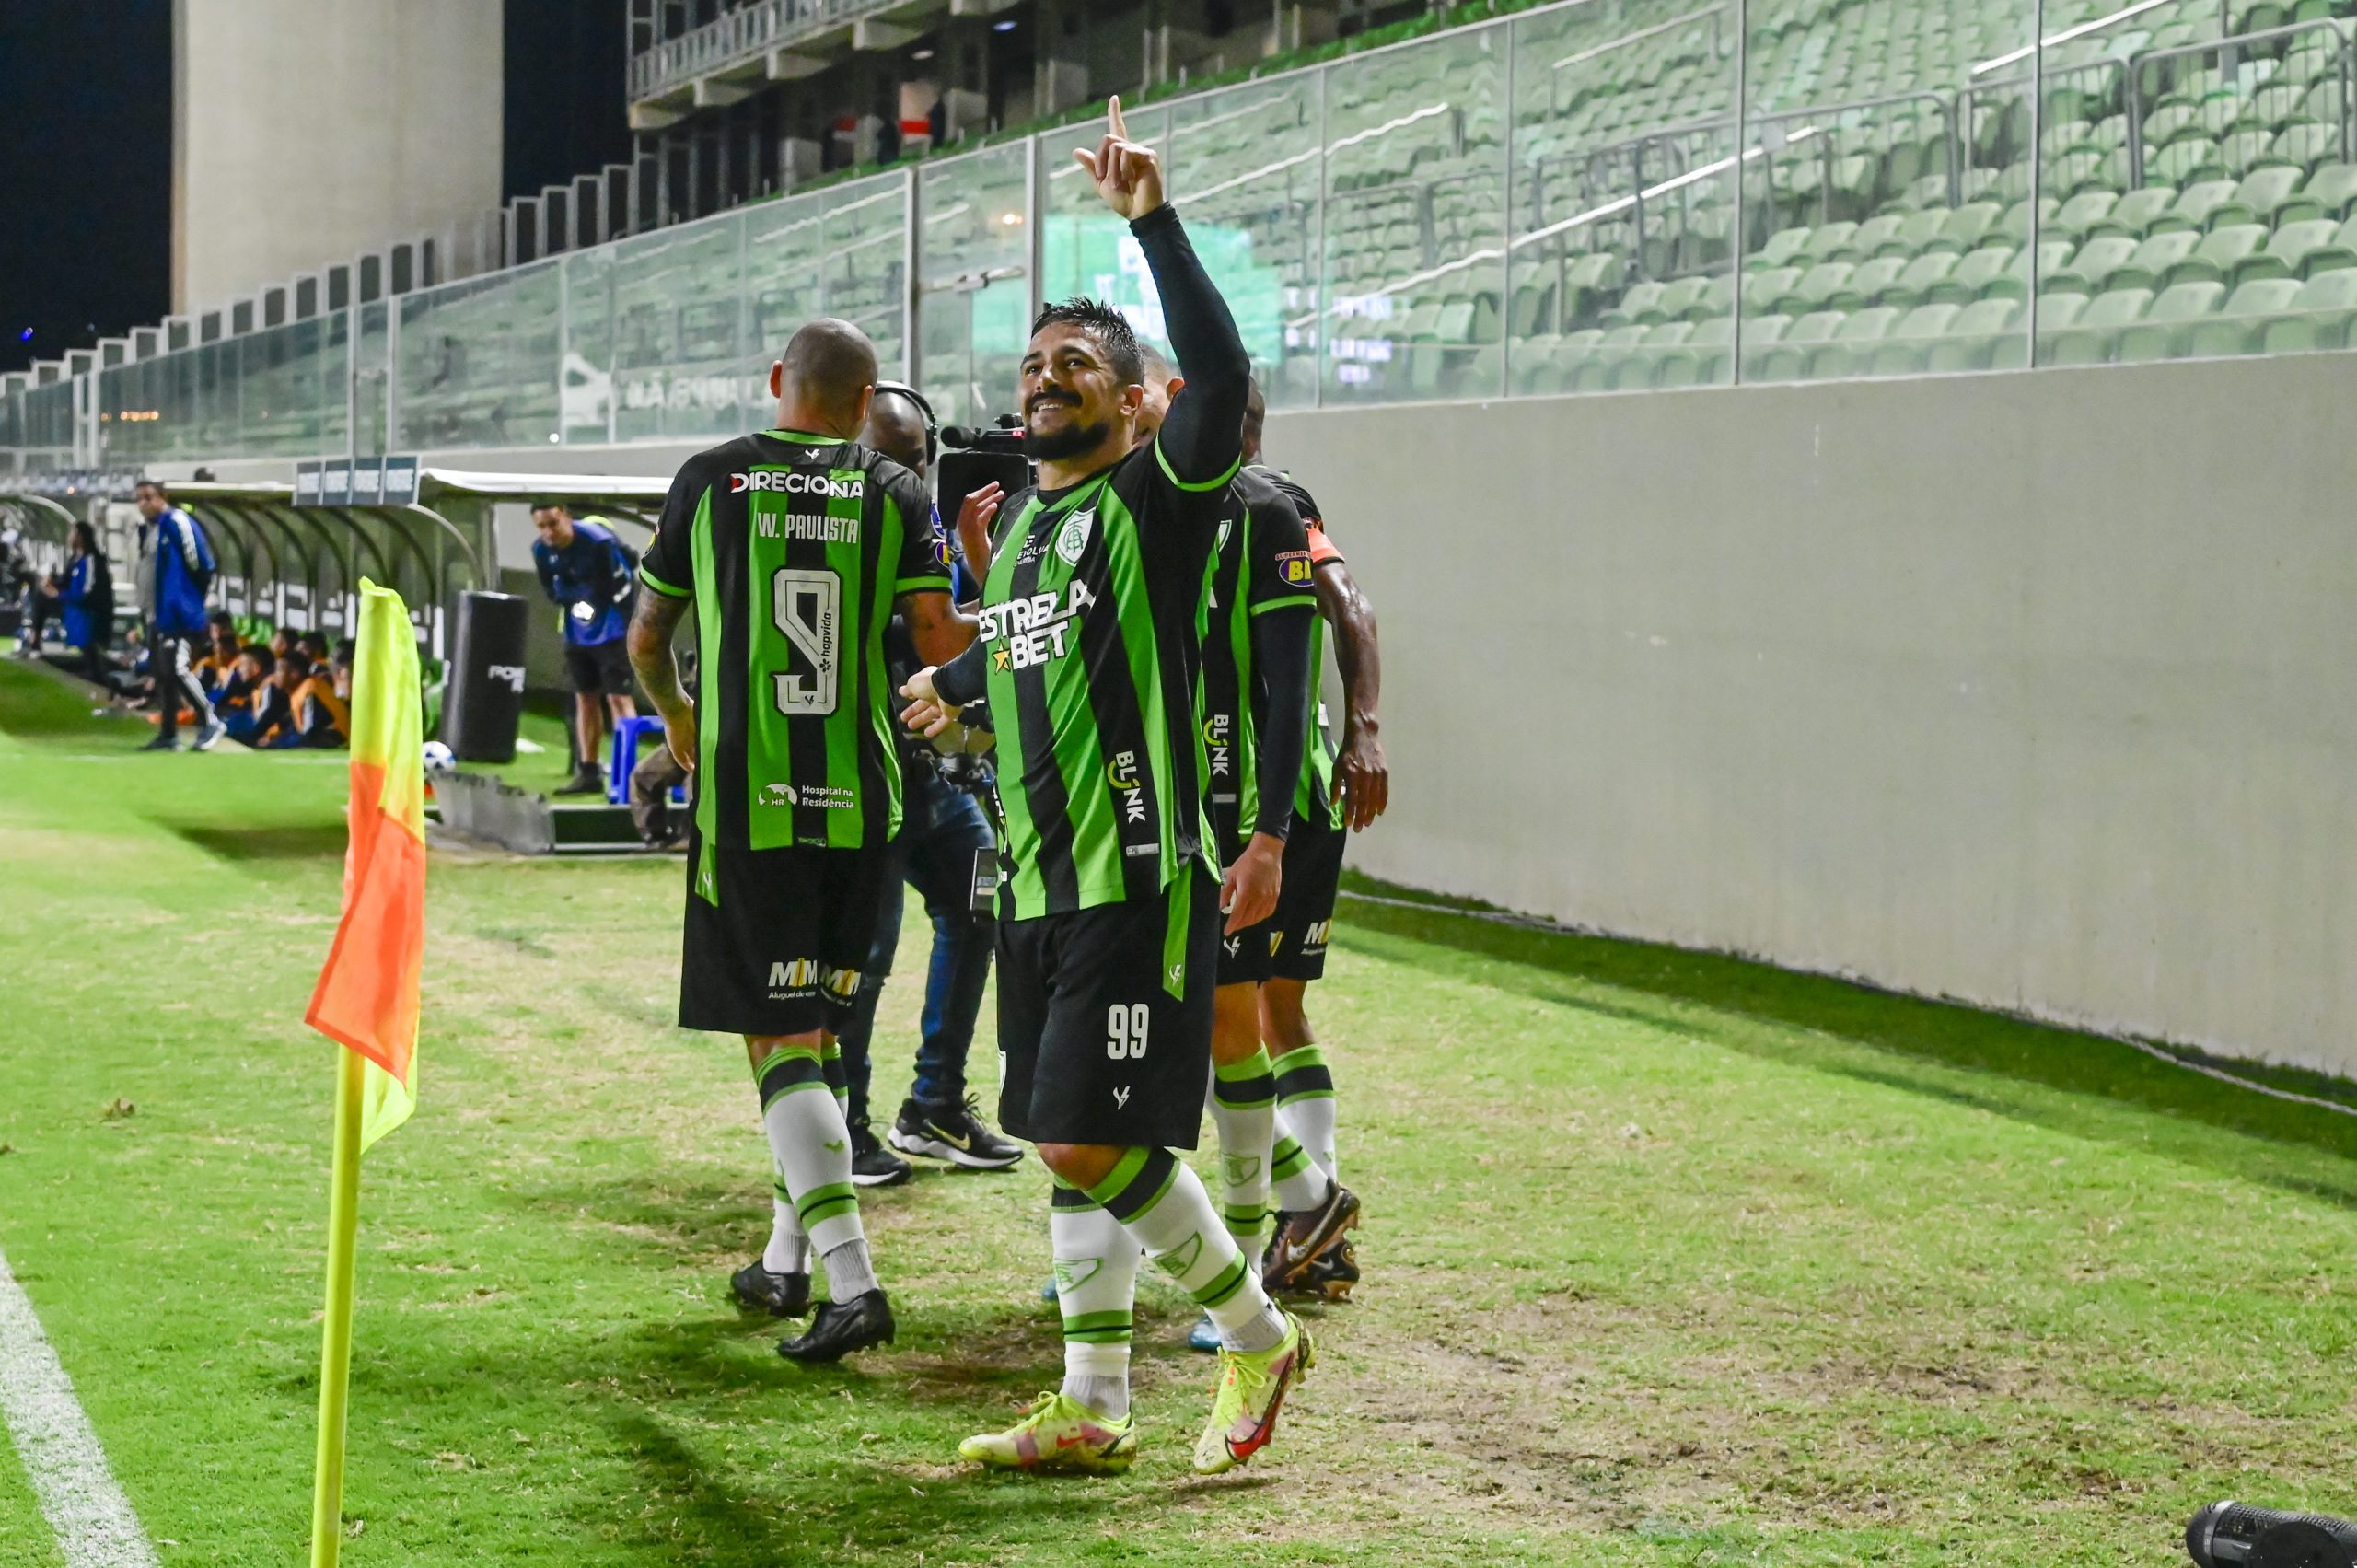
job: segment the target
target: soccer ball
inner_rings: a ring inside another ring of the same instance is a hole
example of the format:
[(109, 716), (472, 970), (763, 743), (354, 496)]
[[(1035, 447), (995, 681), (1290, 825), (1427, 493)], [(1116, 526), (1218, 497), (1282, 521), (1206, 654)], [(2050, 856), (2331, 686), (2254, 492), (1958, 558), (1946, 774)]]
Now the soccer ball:
[(448, 746), (438, 740), (425, 742), (423, 748), (424, 770), (428, 772), (443, 772), (455, 771), (455, 759)]

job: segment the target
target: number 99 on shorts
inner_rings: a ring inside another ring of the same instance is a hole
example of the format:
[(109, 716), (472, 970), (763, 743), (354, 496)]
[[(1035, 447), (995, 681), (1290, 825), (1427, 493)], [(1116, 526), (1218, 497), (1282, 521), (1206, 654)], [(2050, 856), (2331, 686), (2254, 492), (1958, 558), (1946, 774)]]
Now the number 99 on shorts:
[(1118, 1061), (1141, 1059), (1146, 1054), (1150, 1005), (1144, 1003), (1125, 1005), (1117, 1003), (1108, 1006), (1108, 1058)]

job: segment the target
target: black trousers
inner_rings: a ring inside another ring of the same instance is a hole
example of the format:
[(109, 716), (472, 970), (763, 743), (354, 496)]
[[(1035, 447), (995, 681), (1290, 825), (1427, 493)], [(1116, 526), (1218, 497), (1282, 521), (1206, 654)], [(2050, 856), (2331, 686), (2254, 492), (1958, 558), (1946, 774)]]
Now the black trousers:
[(199, 726), (211, 725), (215, 717), (210, 702), (192, 668), (192, 649), (194, 639), (190, 635), (157, 633), (151, 644), (150, 665), (159, 717), (159, 735), (167, 739), (177, 736), (179, 709), (184, 704), (192, 710)]

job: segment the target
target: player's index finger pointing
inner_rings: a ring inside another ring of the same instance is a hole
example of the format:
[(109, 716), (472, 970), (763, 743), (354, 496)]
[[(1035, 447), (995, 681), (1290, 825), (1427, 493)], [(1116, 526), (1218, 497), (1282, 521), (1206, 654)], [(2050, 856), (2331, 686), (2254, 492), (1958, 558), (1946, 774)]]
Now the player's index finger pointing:
[(1127, 141), (1127, 132), (1119, 96), (1114, 94), (1109, 99), (1108, 116), (1110, 132), (1114, 137)]

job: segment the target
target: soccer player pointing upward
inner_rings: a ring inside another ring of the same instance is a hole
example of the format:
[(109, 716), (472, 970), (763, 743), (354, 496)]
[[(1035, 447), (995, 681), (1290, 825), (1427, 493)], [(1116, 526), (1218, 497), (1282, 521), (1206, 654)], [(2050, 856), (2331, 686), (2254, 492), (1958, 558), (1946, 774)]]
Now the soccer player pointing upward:
[[(681, 973), (680, 1025), (745, 1037), (776, 1173), (772, 1234), (763, 1255), (733, 1280), (740, 1301), (790, 1318), (808, 1309), (810, 1252), (823, 1260), (831, 1296), (807, 1333), (778, 1347), (790, 1359), (824, 1362), (893, 1337), (895, 1322), (870, 1263), (854, 1189), (834, 1029), (856, 995), (890, 868), (885, 851), (902, 818), (883, 635), (897, 602), (922, 657), (949, 658), (970, 644), (973, 628), (951, 605), (949, 559), (926, 492), (914, 474), (859, 442), (878, 374), (873, 344), (851, 323), (821, 319), (799, 330), (771, 373), (779, 425), (695, 456), (678, 475), (640, 569), (644, 586), (628, 634), (632, 665), (664, 721), (670, 750), (696, 777)], [(671, 652), (674, 629), (691, 605), (699, 626), (701, 709), (682, 694)]]
[[(1137, 1451), (1126, 1375), (1139, 1250), (1144, 1249), (1210, 1313), (1223, 1339), (1221, 1384), (1193, 1461), (1206, 1474), (1242, 1464), (1271, 1437), (1285, 1391), (1311, 1362), (1309, 1336), (1270, 1301), (1198, 1178), (1170, 1152), (1196, 1144), (1206, 1083), (1223, 896), (1205, 846), (1203, 746), (1195, 711), (1199, 611), (1227, 488), (1237, 470), (1250, 365), (1232, 319), (1165, 201), (1155, 155), (1128, 139), (1117, 99), (1101, 146), (1077, 155), (1109, 207), (1129, 220), (1153, 273), (1185, 384), (1154, 442), (1132, 447), (1144, 376), (1138, 343), (1120, 314), (1085, 299), (1048, 307), (1037, 320), (1020, 374), (1028, 451), (1038, 460), (1040, 489), (1006, 501), (982, 595), (981, 639), (955, 662), (911, 679), (909, 722), (935, 732), (985, 693), (994, 714), (1007, 832), (999, 934), (999, 1040), (1004, 1059), (1002, 1124), (1035, 1143), (1057, 1182), (1051, 1222), (1066, 1342), (1065, 1382), (1010, 1430), (968, 1439), (960, 1453), (993, 1467), (1121, 1470)], [(1224, 898), (1231, 929), (1266, 919), (1277, 895), (1283, 844), (1272, 840), (1240, 860)]]

